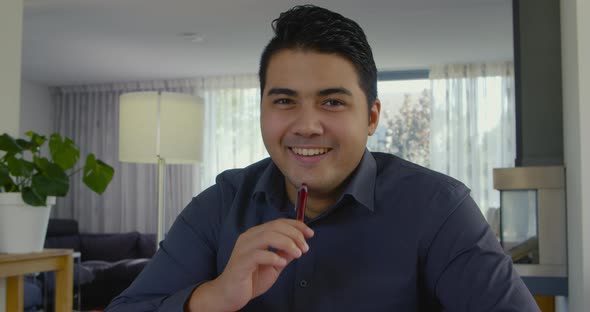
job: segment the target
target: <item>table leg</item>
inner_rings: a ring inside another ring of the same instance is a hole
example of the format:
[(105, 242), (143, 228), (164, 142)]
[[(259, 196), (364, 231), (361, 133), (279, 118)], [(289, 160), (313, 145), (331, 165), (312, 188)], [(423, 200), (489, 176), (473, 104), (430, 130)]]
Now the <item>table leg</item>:
[(55, 312), (67, 312), (72, 311), (73, 303), (73, 258), (70, 254), (59, 259), (64, 262), (60, 264), (61, 269), (56, 271), (56, 275), (55, 308)]
[(534, 298), (542, 312), (554, 312), (555, 310), (555, 297), (551, 296), (534, 296)]
[(11, 276), (6, 278), (6, 312), (19, 312), (24, 310), (24, 278), (21, 274), (20, 276)]

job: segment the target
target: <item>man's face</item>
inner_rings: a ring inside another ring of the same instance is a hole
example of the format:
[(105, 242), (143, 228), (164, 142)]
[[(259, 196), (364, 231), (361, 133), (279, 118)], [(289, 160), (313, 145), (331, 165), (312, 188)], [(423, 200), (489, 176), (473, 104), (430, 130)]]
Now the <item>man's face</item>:
[(261, 128), (264, 144), (274, 162), (285, 176), (288, 194), (294, 194), (297, 186), (307, 183), (311, 196), (335, 201), (340, 195), (342, 184), (357, 166), (364, 152), (368, 136), (373, 134), (378, 123), (380, 104), (377, 100), (369, 114), (365, 95), (358, 83), (358, 76), (352, 63), (339, 55), (297, 50), (281, 50), (271, 57), (267, 70), (266, 79), (261, 102)]

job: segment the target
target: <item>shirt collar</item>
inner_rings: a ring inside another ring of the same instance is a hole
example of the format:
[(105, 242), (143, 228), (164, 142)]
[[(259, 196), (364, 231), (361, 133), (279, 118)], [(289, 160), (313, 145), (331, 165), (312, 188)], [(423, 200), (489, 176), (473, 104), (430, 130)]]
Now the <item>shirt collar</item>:
[[(351, 178), (344, 190), (342, 195), (339, 201), (347, 195), (351, 196), (359, 203), (371, 211), (374, 211), (374, 200), (375, 184), (377, 172), (376, 162), (372, 154), (366, 148), (359, 164), (353, 173)], [(268, 203), (274, 202), (280, 200), (284, 197), (284, 177), (276, 165), (271, 161), (260, 177), (254, 189), (253, 198), (258, 196), (264, 194)]]
[[(263, 194), (267, 202), (271, 206), (275, 206), (275, 204), (284, 197), (284, 179), (282, 174), (278, 168), (272, 160), (271, 160), (268, 165), (263, 172), (255, 186), (252, 198), (256, 198)], [(277, 207), (275, 208), (281, 209), (281, 207)]]
[(343, 193), (343, 196), (348, 195), (352, 196), (356, 201), (371, 211), (374, 211), (374, 201), (375, 185), (377, 170), (376, 162), (372, 154), (367, 149), (366, 148), (362, 158)]

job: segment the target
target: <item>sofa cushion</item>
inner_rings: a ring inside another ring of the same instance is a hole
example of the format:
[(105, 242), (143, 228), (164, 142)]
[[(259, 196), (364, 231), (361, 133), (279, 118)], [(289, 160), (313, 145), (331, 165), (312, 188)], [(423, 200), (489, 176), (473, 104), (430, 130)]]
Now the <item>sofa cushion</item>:
[(137, 242), (139, 238), (139, 232), (129, 232), (131, 233), (105, 234), (81, 234), (81, 251), (82, 261), (95, 260), (99, 260), (113, 262), (125, 259), (137, 258), (138, 254), (137, 247)]
[(128, 287), (143, 269), (149, 261), (149, 259), (129, 259), (111, 263), (100, 261), (87, 261), (82, 264), (92, 270), (95, 276), (95, 280), (89, 284), (81, 286), (81, 291), (83, 295), (81, 296), (82, 310), (87, 310), (104, 309), (111, 301), (115, 297)]
[[(82, 264), (74, 263), (73, 269), (74, 279), (74, 287), (76, 287), (91, 283), (95, 279), (95, 275), (92, 267), (87, 267), (83, 262)], [(52, 295), (55, 288), (55, 272), (53, 271), (43, 272), (42, 274), (45, 281), (46, 288)]]
[(156, 235), (154, 234), (140, 234), (140, 236), (138, 242), (138, 258), (152, 258), (156, 251)]
[(94, 281), (107, 280), (107, 281), (120, 280), (133, 281), (138, 274), (142, 271), (145, 266), (149, 261), (149, 259), (126, 259), (115, 262), (109, 262), (97, 260), (83, 262), (82, 265), (92, 272), (94, 276)]
[(79, 235), (71, 235), (69, 236), (55, 236), (47, 237), (45, 241), (44, 248), (54, 248), (73, 249), (76, 251), (81, 251), (81, 243)]
[(48, 224), (47, 233), (46, 237), (57, 236), (70, 236), (79, 234), (78, 222), (76, 220), (68, 219), (50, 219)]

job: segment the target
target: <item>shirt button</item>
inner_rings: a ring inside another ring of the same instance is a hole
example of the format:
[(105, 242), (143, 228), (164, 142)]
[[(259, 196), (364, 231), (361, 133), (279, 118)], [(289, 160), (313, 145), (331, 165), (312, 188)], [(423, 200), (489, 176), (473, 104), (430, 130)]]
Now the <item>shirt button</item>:
[(309, 284), (307, 280), (302, 280), (299, 282), (299, 286), (303, 288), (309, 287), (308, 286)]

